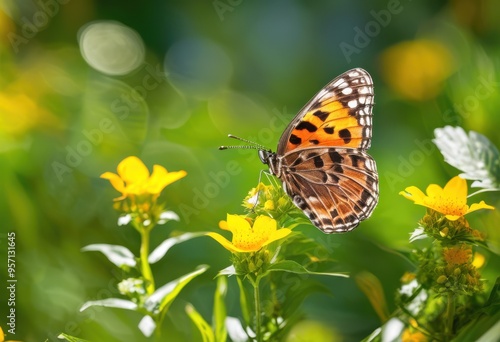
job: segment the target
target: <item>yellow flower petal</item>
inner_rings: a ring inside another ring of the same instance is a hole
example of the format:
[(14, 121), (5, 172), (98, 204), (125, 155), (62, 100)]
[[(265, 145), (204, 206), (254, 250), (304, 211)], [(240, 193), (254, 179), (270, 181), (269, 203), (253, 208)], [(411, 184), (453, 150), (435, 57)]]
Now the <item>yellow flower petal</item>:
[(444, 192), (450, 196), (454, 196), (458, 198), (463, 200), (464, 204), (466, 203), (467, 193), (467, 185), (466, 180), (458, 176), (455, 176), (446, 184), (444, 188)]
[(109, 180), (111, 184), (115, 189), (121, 193), (125, 193), (125, 185), (123, 181), (118, 175), (111, 172), (105, 172), (99, 177), (101, 178)]
[(255, 221), (253, 226), (253, 230), (255, 234), (262, 235), (268, 235), (273, 232), (277, 229), (277, 221), (267, 216), (259, 216)]
[(422, 191), (415, 186), (410, 186), (405, 189), (405, 191), (401, 191), (399, 194), (410, 200), (414, 201), (417, 204), (422, 204), (423, 200), (426, 196)]
[(106, 172), (102, 174), (101, 174), (100, 178), (107, 179), (109, 180), (111, 184), (117, 191), (121, 193), (121, 196), (114, 198), (114, 201), (119, 201), (125, 199), (127, 196), (127, 192), (125, 184), (121, 178), (118, 175), (111, 172)]
[(443, 192), (443, 188), (442, 188), (438, 185), (434, 184), (430, 184), (427, 188), (426, 190), (427, 196), (432, 197), (436, 196), (440, 196)]
[(492, 210), (496, 209), (492, 206), (490, 205), (488, 205), (483, 201), (479, 202), (481, 203), (475, 203), (471, 205), (467, 211), (467, 213), (468, 213), (481, 209), (487, 209)]
[(229, 230), (227, 221), (221, 220), (219, 223), (219, 228), (225, 230)]
[(137, 157), (131, 156), (126, 158), (120, 162), (117, 168), (118, 173), (123, 180), (128, 184), (133, 183), (139, 183), (144, 181), (149, 178), (149, 171), (142, 161)]
[(292, 231), (291, 229), (287, 228), (282, 228), (280, 229), (275, 231), (268, 239), (264, 244), (263, 246), (267, 245), (275, 241), (283, 238), (289, 235)]
[(210, 232), (205, 235), (207, 235), (211, 237), (219, 243), (225, 248), (231, 252), (233, 253), (235, 252), (239, 252), (239, 249), (237, 248), (229, 241), (227, 239), (221, 235), (217, 233)]
[(159, 165), (153, 165), (153, 172), (150, 177), (148, 183), (147, 187), (146, 192), (153, 194), (158, 194), (168, 185), (186, 176), (188, 174), (184, 171), (168, 172), (165, 168)]
[(244, 218), (242, 216), (238, 215), (232, 215), (228, 214), (227, 217), (227, 230), (231, 231), (234, 235), (238, 231), (244, 231), (244, 234), (247, 234), (251, 229), (250, 223)]

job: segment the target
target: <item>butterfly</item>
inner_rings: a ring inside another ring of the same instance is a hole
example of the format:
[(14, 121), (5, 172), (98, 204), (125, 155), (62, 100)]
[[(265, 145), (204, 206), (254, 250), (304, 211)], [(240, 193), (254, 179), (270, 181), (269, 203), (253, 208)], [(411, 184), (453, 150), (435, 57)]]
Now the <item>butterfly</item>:
[[(285, 191), (297, 207), (302, 210), (314, 225), (325, 233), (338, 233), (351, 231), (358, 226), (361, 221), (369, 217), (377, 205), (379, 196), (378, 175), (375, 161), (366, 151), (370, 148), (372, 135), (373, 82), (369, 73), (359, 67), (345, 72), (334, 79), (323, 88), (300, 110), (281, 135), (276, 153), (257, 144), (259, 156), (262, 162), (268, 166), (271, 173), (281, 180)], [(249, 141), (229, 135), (240, 140)], [(221, 145), (221, 149), (229, 148)]]

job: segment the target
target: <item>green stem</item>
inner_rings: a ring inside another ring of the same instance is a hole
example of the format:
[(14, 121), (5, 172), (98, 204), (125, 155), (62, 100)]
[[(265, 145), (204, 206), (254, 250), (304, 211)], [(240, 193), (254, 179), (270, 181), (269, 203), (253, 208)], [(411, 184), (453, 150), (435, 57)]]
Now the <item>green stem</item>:
[(142, 227), (140, 230), (141, 236), (140, 259), (141, 265), (141, 271), (145, 281), (147, 294), (151, 294), (155, 292), (155, 287), (154, 280), (150, 265), (148, 261), (149, 251), (149, 247), (150, 229)]
[(257, 342), (262, 342), (261, 325), (261, 314), (260, 299), (259, 282), (259, 278), (257, 278), (254, 283), (252, 281), (254, 288), (254, 303), (255, 313), (256, 325), (256, 329), (255, 333), (256, 333)]
[(445, 331), (446, 339), (450, 341), (453, 334), (453, 326), (455, 311), (455, 304), (454, 295), (451, 293), (449, 293), (447, 299), (448, 300), (446, 314), (446, 322)]

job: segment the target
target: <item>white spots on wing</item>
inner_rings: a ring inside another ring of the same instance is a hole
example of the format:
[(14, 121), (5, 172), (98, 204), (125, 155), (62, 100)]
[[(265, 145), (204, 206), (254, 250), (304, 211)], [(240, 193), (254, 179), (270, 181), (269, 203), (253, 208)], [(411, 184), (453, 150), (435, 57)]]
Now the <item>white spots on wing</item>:
[(362, 88), (358, 89), (358, 92), (361, 94), (371, 94), (371, 90), (370, 92), (371, 87), (366, 87), (366, 86), (364, 87), (360, 87)]
[(375, 200), (374, 197), (370, 196), (366, 201), (366, 209), (369, 209)]
[(355, 99), (352, 100), (347, 103), (349, 108), (356, 108), (358, 105), (358, 101)]
[(354, 90), (350, 87), (347, 87), (342, 90), (342, 94), (347, 95), (351, 94), (353, 91)]

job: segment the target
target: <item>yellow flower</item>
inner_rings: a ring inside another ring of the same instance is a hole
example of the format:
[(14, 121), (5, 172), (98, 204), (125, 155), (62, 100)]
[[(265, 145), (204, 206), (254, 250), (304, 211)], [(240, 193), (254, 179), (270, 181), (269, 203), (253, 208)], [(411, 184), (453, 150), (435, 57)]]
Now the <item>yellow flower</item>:
[(427, 187), (427, 196), (421, 190), (414, 186), (407, 187), (405, 191), (401, 191), (399, 194), (410, 200), (414, 201), (415, 204), (424, 206), (434, 210), (446, 216), (447, 219), (454, 221), (463, 216), (471, 212), (481, 209), (496, 209), (492, 206), (488, 205), (483, 201), (473, 204), (469, 207), (467, 204), (467, 185), (466, 180), (456, 176), (449, 181), (443, 188), (435, 184), (432, 184)]
[(123, 195), (114, 200), (122, 200), (127, 197), (146, 194), (155, 195), (159, 195), (166, 186), (186, 176), (187, 172), (183, 171), (169, 172), (163, 167), (159, 165), (154, 165), (152, 174), (150, 175), (149, 171), (142, 161), (138, 158), (134, 156), (130, 156), (121, 161), (117, 168), (118, 174), (110, 172), (103, 173), (100, 177), (104, 179), (108, 179), (114, 188)]
[(463, 245), (446, 248), (444, 248), (443, 252), (443, 256), (447, 264), (452, 266), (466, 264), (471, 260), (472, 254), (472, 249), (468, 245), (463, 244)]
[(232, 253), (239, 252), (255, 252), (274, 241), (278, 240), (285, 237), (292, 232), (287, 228), (277, 229), (277, 221), (267, 216), (258, 216), (253, 223), (253, 227), (245, 217), (237, 215), (233, 215), (227, 214), (227, 221), (221, 221), (219, 225), (221, 229), (230, 231), (234, 235), (231, 242), (218, 233), (207, 233), (207, 235), (213, 238)]
[(412, 332), (408, 329), (406, 329), (403, 333), (401, 340), (404, 342), (425, 342), (429, 340), (427, 338), (422, 332), (418, 331)]
[(476, 252), (474, 255), (472, 263), (472, 265), (478, 269), (484, 266), (486, 261), (486, 259), (484, 255), (480, 253)]
[(401, 278), (400, 281), (405, 284), (407, 284), (416, 279), (416, 274), (411, 272), (405, 272)]

